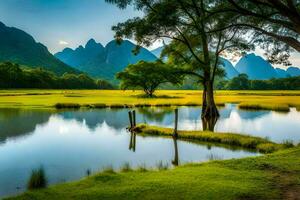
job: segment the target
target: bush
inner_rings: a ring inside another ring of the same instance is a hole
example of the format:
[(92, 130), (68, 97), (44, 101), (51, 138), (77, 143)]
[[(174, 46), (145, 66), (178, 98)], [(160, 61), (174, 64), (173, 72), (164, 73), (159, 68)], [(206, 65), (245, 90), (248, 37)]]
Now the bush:
[(31, 190), (34, 189), (44, 188), (47, 187), (47, 180), (44, 169), (42, 167), (37, 170), (33, 170), (31, 174), (30, 178), (27, 185), (27, 188)]

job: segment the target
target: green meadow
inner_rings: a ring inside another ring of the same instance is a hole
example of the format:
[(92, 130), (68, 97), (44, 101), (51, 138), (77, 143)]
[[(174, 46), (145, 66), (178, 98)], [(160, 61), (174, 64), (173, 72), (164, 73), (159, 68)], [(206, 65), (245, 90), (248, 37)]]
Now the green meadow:
[[(68, 106), (83, 107), (110, 107), (153, 106), (194, 106), (201, 105), (202, 92), (193, 90), (158, 90), (153, 98), (148, 98), (144, 96), (142, 91), (105, 90), (0, 90), (0, 107), (9, 108), (54, 108), (58, 105), (68, 108)], [(300, 91), (225, 91), (215, 91), (215, 97), (217, 104), (222, 105), (225, 103), (234, 103), (241, 104), (240, 108), (251, 109), (263, 109), (285, 111), (290, 107), (300, 107)]]
[(225, 200), (236, 199), (262, 199), (266, 200), (285, 199), (297, 199), (300, 194), (300, 147), (295, 147), (274, 153), (262, 156), (239, 159), (234, 159), (222, 161), (213, 161), (205, 163), (195, 163), (169, 169), (162, 168), (154, 169), (146, 169), (142, 167), (137, 169), (130, 169), (130, 166), (125, 166), (122, 171), (116, 172), (111, 169), (107, 169), (102, 172), (79, 181), (52, 186), (46, 189), (36, 190), (26, 192), (20, 196), (8, 198), (24, 200), (41, 199), (45, 200), (60, 199), (221, 199)]

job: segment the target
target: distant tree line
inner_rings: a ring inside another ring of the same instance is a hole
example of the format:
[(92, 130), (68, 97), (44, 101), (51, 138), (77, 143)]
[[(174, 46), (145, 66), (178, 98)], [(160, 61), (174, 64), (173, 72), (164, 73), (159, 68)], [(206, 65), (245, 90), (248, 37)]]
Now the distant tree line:
[(300, 88), (300, 76), (296, 77), (283, 78), (264, 80), (249, 80), (248, 76), (245, 74), (240, 74), (240, 75), (230, 80), (223, 80), (218, 82), (216, 86), (217, 89), (226, 90), (299, 90)]
[(66, 73), (61, 76), (58, 76), (51, 72), (41, 68), (30, 69), (10, 62), (6, 62), (4, 63), (0, 63), (0, 88), (4, 89), (15, 88), (36, 88), (43, 89), (41, 88), (48, 89), (113, 89), (113, 87), (108, 81), (102, 80), (95, 80), (87, 75), (85, 74), (78, 74), (80, 75), (74, 74)]

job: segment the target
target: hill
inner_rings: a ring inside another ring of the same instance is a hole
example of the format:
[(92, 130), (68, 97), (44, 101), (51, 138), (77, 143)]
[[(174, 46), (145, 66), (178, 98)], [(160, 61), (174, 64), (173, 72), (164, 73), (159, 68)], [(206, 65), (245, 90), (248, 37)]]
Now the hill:
[(261, 80), (265, 80), (278, 77), (278, 75), (276, 71), (271, 64), (259, 56), (257, 56), (253, 53), (246, 55), (242, 57), (236, 65), (235, 67), (238, 72), (243, 73), (248, 75), (249, 79)]
[(0, 62), (5, 62), (7, 61), (29, 66), (32, 68), (40, 67), (53, 72), (57, 74), (61, 75), (66, 72), (73, 73), (78, 73), (78, 71), (72, 68), (58, 59), (53, 56), (43, 44), (36, 42), (32, 36), (21, 30), (13, 27), (8, 27), (4, 25), (4, 24), (0, 22)]
[(239, 75), (239, 73), (235, 68), (230, 61), (226, 59), (221, 57), (220, 60), (225, 70), (226, 74), (226, 78), (231, 79)]
[(135, 48), (135, 44), (125, 39), (120, 45), (114, 40), (109, 42), (104, 48), (102, 44), (98, 43), (93, 39), (92, 39), (87, 42), (86, 47), (80, 46), (74, 50), (67, 48), (62, 51), (55, 54), (55, 58), (56, 57), (65, 63), (77, 69), (85, 72), (95, 77), (99, 77), (107, 79), (114, 79), (115, 74), (123, 70), (126, 66), (130, 64), (134, 64), (142, 60), (147, 61), (154, 61), (158, 58), (145, 48), (141, 48), (139, 53), (136, 55), (132, 52)]

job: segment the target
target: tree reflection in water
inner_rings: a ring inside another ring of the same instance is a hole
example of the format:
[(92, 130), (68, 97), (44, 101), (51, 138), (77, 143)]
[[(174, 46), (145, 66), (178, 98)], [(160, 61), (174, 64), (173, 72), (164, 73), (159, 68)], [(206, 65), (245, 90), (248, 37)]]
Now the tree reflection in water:
[(214, 117), (206, 118), (204, 117), (200, 120), (202, 120), (202, 123), (203, 131), (210, 131), (214, 132), (215, 126), (218, 120), (218, 117)]
[(132, 131), (130, 133), (131, 136), (130, 137), (129, 150), (132, 150), (134, 153), (136, 149), (136, 133)]

